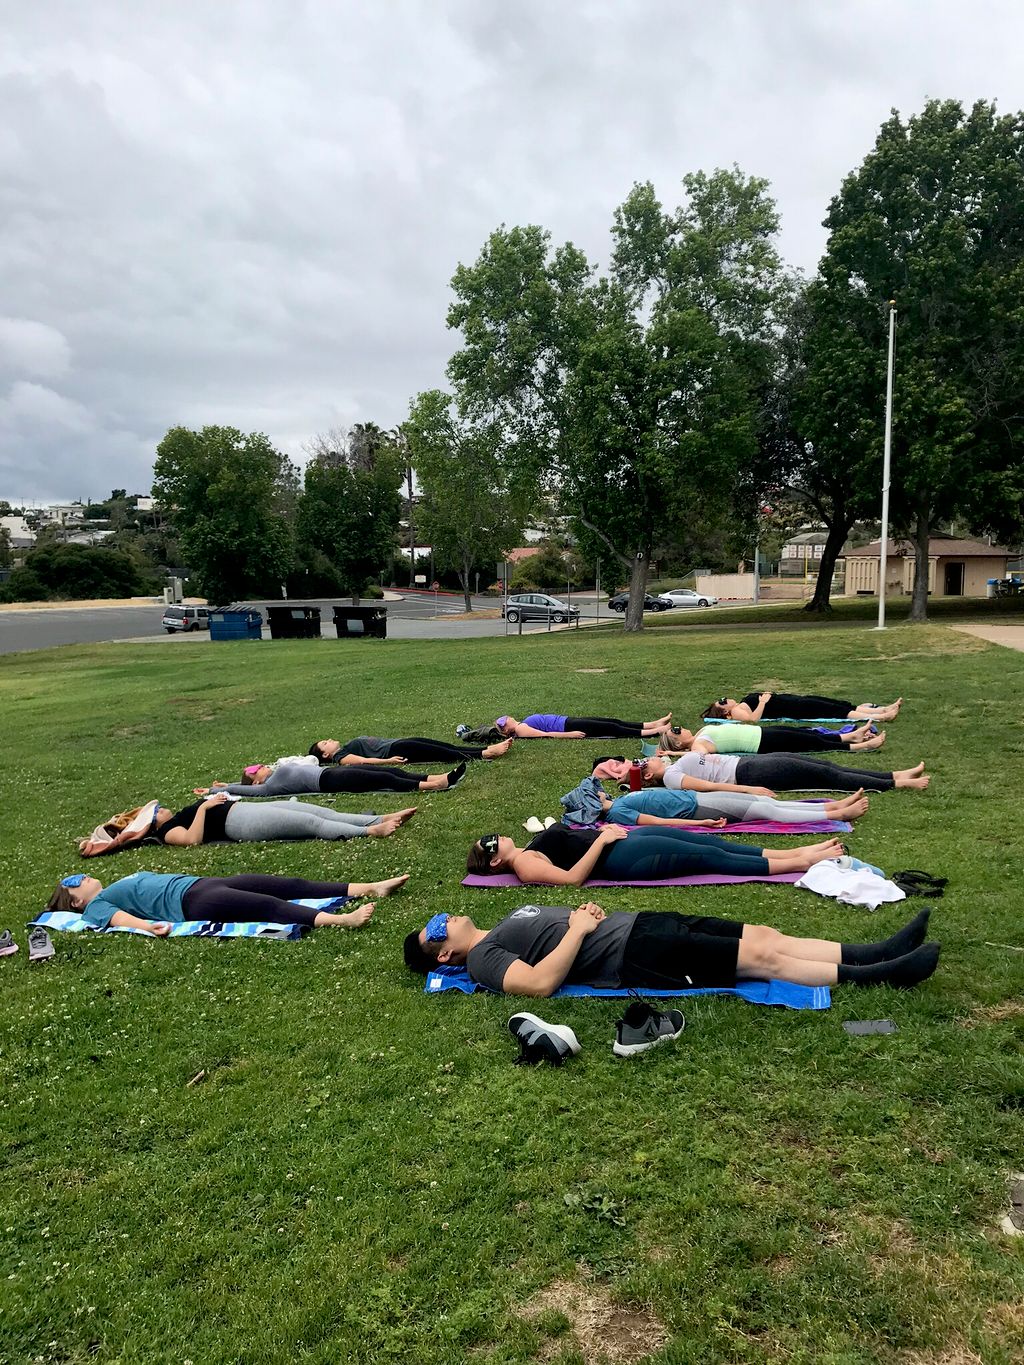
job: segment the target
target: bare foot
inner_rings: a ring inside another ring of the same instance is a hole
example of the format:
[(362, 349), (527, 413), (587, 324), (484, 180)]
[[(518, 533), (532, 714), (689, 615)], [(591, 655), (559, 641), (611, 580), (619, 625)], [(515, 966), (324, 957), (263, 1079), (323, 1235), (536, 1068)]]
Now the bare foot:
[(919, 776), (923, 774), (925, 767), (925, 762), (923, 761), (905, 770), (900, 770), (901, 774), (905, 776)]
[(929, 775), (913, 775), (913, 769), (900, 773), (894, 773), (894, 784), (897, 789), (905, 789), (924, 790), (929, 786), (930, 780)]
[(843, 844), (838, 839), (832, 839), (818, 844), (807, 846), (793, 850), (795, 855), (799, 855), (807, 867), (813, 866), (817, 862), (842, 856), (845, 851)]
[(844, 741), (851, 746), (865, 739), (869, 736), (872, 721), (868, 720), (855, 730), (843, 736)]
[(382, 817), (378, 823), (374, 825), (367, 826), (365, 832), (368, 837), (374, 837), (379, 838), (388, 837), (394, 834), (399, 827), (399, 822), (392, 817)]
[(657, 733), (670, 727), (673, 713), (669, 712), (660, 719), (650, 722), (644, 724), (643, 729)]
[(876, 735), (859, 742), (850, 745), (851, 750), (856, 751), (867, 751), (876, 750), (884, 745), (886, 737), (886, 731), (881, 731)]
[(354, 928), (362, 927), (369, 922), (375, 908), (374, 902), (370, 902), (361, 906), (354, 910), (338, 916), (338, 920), (341, 927)]
[(417, 808), (411, 807), (389, 814), (388, 819), (396, 821), (399, 826), (412, 819), (417, 814)]
[(364, 894), (370, 894), (379, 899), (386, 897), (401, 888), (409, 879), (409, 873), (396, 877), (369, 884), (368, 891)]
[(511, 737), (503, 741), (490, 745), (483, 750), (482, 757), (486, 760), (492, 760), (500, 757), (507, 753), (513, 742), (513, 738)]
[(825, 802), (825, 811), (829, 819), (842, 820), (855, 820), (867, 813), (869, 806), (869, 799), (862, 788), (839, 801)]

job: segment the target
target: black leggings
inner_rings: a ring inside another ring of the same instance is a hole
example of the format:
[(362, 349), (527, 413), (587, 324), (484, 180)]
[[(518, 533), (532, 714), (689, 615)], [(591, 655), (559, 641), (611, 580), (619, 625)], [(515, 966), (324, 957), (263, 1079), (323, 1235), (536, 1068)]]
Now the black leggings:
[(643, 722), (627, 722), (611, 718), (566, 716), (565, 732), (583, 731), (587, 738), (622, 737), (640, 737), (643, 730)]
[(780, 726), (762, 726), (758, 754), (791, 753), (836, 750), (849, 751), (849, 746), (843, 742), (843, 736), (837, 733), (819, 733), (812, 729)]
[(227, 922), (269, 922), (312, 926), (319, 911), (290, 903), (292, 899), (333, 898), (348, 897), (348, 882), (317, 882), (304, 879), (260, 874), (241, 874), (229, 877), (202, 877), (186, 891), (182, 902), (185, 919)]
[(457, 763), (467, 760), (477, 760), (482, 759), (484, 751), (482, 747), (458, 746), (427, 738), (414, 737), (390, 740), (385, 757), (401, 756), (407, 760), (430, 763), (436, 762)]
[(769, 754), (740, 757), (734, 781), (739, 785), (759, 785), (778, 790), (854, 791), (861, 787), (873, 791), (891, 791), (895, 785), (892, 773), (873, 770), (861, 770), (799, 755)]
[(423, 773), (412, 773), (380, 766), (342, 765), (321, 769), (320, 774), (319, 790), (324, 793), (341, 792), (404, 791), (416, 791), (427, 775)]
[(626, 839), (611, 843), (591, 876), (610, 879), (655, 881), (690, 875), (766, 875), (770, 868), (760, 848), (726, 841), (714, 835), (696, 834), (681, 828), (667, 827), (642, 827), (632, 830)]

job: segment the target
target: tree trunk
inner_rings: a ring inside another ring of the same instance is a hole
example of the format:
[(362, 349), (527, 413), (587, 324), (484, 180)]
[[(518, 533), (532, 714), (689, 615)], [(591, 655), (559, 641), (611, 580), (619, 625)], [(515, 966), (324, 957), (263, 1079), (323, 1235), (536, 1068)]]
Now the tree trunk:
[(832, 522), (829, 526), (812, 598), (805, 605), (804, 610), (811, 612), (828, 612), (832, 610), (830, 603), (831, 586), (836, 562), (852, 526), (853, 518)]
[(649, 555), (643, 550), (638, 550), (631, 562), (629, 593), (629, 599), (625, 615), (624, 630), (628, 632), (636, 632), (644, 629), (643, 606), (647, 581), (649, 562)]
[(911, 623), (923, 623), (927, 621), (928, 578), (929, 574), (929, 544), (930, 520), (928, 503), (926, 497), (922, 495), (917, 501), (914, 541), (915, 545), (915, 577), (909, 619)]
[(460, 573), (460, 577), (464, 595), (465, 611), (469, 614), (473, 609), (470, 590), (471, 574), (471, 562), (469, 556), (464, 556), (463, 561), (463, 567)]

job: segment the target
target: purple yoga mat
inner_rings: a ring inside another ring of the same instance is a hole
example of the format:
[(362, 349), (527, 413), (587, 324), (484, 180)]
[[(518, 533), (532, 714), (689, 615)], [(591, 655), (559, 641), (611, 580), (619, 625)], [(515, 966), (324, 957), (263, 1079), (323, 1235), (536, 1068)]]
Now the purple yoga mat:
[[(737, 822), (718, 828), (687, 828), (686, 833), (723, 835), (744, 833), (804, 835), (808, 834), (849, 832), (853, 829), (851, 823), (829, 820), (819, 820), (794, 824), (781, 822), (767, 821)], [(568, 827), (578, 829), (587, 829), (600, 828), (599, 825), (574, 825)], [(630, 829), (639, 827), (626, 826)]]
[[(751, 882), (794, 883), (804, 874), (798, 873), (769, 875), (693, 875), (653, 881), (635, 880), (628, 881), (597, 879), (589, 879), (582, 885), (586, 888), (597, 887), (660, 887), (738, 884)], [(469, 873), (462, 881), (463, 886), (483, 889), (490, 888), (527, 887), (513, 874), (506, 873), (488, 876)]]

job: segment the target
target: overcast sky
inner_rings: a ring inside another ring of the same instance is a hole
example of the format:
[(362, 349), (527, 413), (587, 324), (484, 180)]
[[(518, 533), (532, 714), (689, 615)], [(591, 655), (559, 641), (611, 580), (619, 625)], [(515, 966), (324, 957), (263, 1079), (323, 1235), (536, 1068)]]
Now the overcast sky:
[(732, 165), (769, 179), (782, 212), (782, 254), (811, 273), (825, 243), (821, 221), (843, 175), (861, 161), (892, 105), (909, 115), (929, 97), (995, 98), (1004, 112), (1024, 107), (1024, 7), (1015, 0), (492, 0), (0, 0), (0, 499), (101, 498), (115, 485), (148, 492), (155, 446), (169, 425), (221, 423), (264, 432), (296, 458), (314, 432), (362, 420), (395, 425), (418, 390), (439, 385), (455, 339), (444, 327), (450, 277), (499, 223), (538, 222), (602, 260), (612, 211), (636, 180), (650, 179), (669, 205), (686, 171)]

